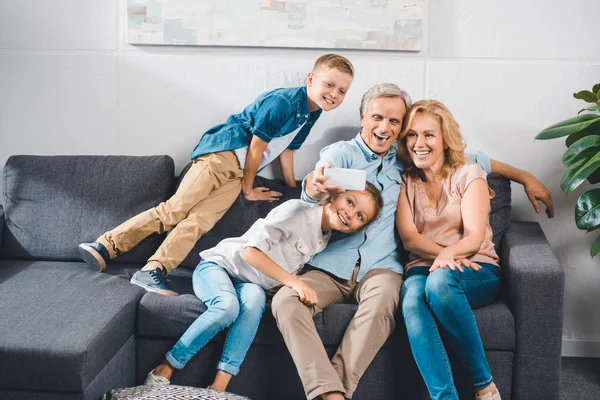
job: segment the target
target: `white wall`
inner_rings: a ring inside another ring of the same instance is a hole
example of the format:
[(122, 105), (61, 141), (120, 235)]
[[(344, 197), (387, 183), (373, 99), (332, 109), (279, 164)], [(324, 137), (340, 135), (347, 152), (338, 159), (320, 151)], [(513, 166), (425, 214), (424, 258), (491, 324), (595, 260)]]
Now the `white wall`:
[[(559, 189), (563, 145), (559, 142), (534, 142), (533, 137), (543, 128), (572, 115), (582, 107), (570, 94), (600, 82), (600, 43), (596, 29), (600, 6), (598, 0), (506, 0), (499, 2), (468, 0), (430, 0), (427, 4), (423, 49), (420, 53), (343, 51), (354, 63), (358, 74), (344, 105), (329, 114), (325, 114), (297, 156), (296, 169), (298, 179), (312, 169), (321, 147), (332, 141), (348, 138), (357, 131), (359, 98), (373, 84), (390, 80), (409, 91), (414, 99), (433, 97), (447, 103), (461, 124), (471, 150), (479, 149), (498, 159), (531, 171), (553, 192), (558, 216), (552, 221), (535, 214), (519, 187), (514, 187), (513, 218), (540, 222), (567, 275), (564, 329), (564, 354), (600, 355), (600, 260), (590, 260), (588, 253), (593, 237), (573, 228), (573, 206), (579, 192), (566, 197)], [(315, 58), (326, 51), (298, 49), (172, 47), (134, 47), (124, 43), (126, 1), (68, 0), (4, 0), (0, 2), (0, 165), (12, 154), (170, 154), (175, 160), (178, 171), (188, 162), (188, 156), (203, 131), (241, 109), (259, 93), (278, 86), (301, 85)], [(278, 174), (273, 168), (267, 175)]]

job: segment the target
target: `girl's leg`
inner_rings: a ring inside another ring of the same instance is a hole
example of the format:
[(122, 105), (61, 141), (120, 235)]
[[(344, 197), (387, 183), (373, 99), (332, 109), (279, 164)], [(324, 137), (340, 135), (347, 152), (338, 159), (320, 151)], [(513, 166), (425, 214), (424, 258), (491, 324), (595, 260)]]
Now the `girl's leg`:
[(500, 286), (500, 276), (499, 269), (494, 265), (482, 263), (482, 269), (477, 271), (467, 268), (462, 272), (445, 268), (434, 271), (427, 279), (425, 290), (427, 301), (439, 323), (440, 329), (460, 360), (470, 373), (475, 390), (486, 388), (493, 383), (490, 367), (485, 356), (483, 346), (475, 320), (472, 309), (488, 304), (494, 301)]
[(415, 274), (406, 278), (401, 290), (402, 304), (402, 311), (412, 352), (417, 365), (433, 400), (446, 399), (460, 399), (455, 388), (450, 363), (438, 329), (434, 315), (425, 298), (425, 288), (428, 274), (424, 274)]
[(255, 284), (236, 281), (234, 285), (239, 301), (240, 308), (239, 315), (229, 330), (224, 346), (223, 354), (217, 368), (219, 370), (214, 382), (211, 386), (212, 389), (224, 391), (232, 376), (238, 375), (240, 367), (255, 336), (265, 308), (266, 300), (266, 296), (264, 290), (259, 286)]
[(194, 292), (204, 303), (208, 308), (204, 313), (200, 315), (186, 331), (172, 349), (167, 353), (166, 358), (170, 365), (177, 369), (182, 369), (191, 358), (218, 333), (229, 326), (237, 319), (239, 312), (239, 305), (235, 289), (227, 272), (221, 267), (214, 263), (206, 262), (201, 262), (194, 272), (193, 279)]

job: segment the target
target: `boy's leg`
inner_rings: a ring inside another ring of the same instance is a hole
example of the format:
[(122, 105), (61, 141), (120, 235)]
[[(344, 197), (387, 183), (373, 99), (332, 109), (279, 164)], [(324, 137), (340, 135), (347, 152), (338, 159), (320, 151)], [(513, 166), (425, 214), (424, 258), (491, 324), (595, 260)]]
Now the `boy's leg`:
[(227, 272), (217, 264), (208, 262), (201, 262), (193, 273), (193, 286), (195, 294), (209, 308), (198, 317), (186, 331), (166, 356), (167, 362), (177, 369), (182, 369), (190, 359), (218, 333), (232, 324), (237, 318), (239, 314), (239, 305), (235, 289)]
[(462, 273), (457, 270), (453, 271), (445, 268), (436, 270), (429, 275), (425, 288), (425, 294), (430, 307), (439, 323), (440, 329), (462, 363), (470, 373), (474, 388), (479, 389), (487, 387), (493, 381), (490, 368), (485, 355), (483, 346), (473, 313), (472, 308), (481, 307), (494, 301), (500, 287), (500, 275), (499, 268), (493, 265), (481, 263), (483, 269), (476, 271), (466, 267)]
[(401, 289), (402, 303), (402, 311), (413, 356), (420, 372), (425, 382), (432, 399), (459, 399), (454, 383), (450, 362), (437, 325), (435, 317), (426, 299), (425, 290), (428, 274), (428, 267), (421, 267), (425, 269), (423, 274), (414, 274), (406, 279)]
[(137, 215), (110, 231), (105, 233), (96, 240), (103, 245), (108, 251), (111, 259), (118, 255), (128, 251), (152, 233), (162, 233), (171, 229), (188, 216), (190, 210), (209, 195), (212, 191), (233, 180), (238, 181), (242, 178), (242, 173), (235, 155), (232, 151), (212, 154), (199, 157), (195, 160), (183, 179), (177, 191), (171, 198), (155, 207)]
[(272, 311), (287, 347), (293, 359), (302, 382), (307, 398), (311, 399), (328, 392), (344, 392), (344, 388), (337, 373), (333, 368), (315, 326), (313, 317), (324, 309), (327, 305), (342, 302), (349, 292), (348, 287), (333, 279), (325, 273), (316, 270), (312, 270), (299, 277), (302, 281), (308, 284), (317, 294), (318, 304), (312, 307), (308, 307), (301, 302), (297, 293), (288, 287), (282, 287), (273, 298), (272, 305)]
[(241, 191), (241, 179), (236, 179), (225, 183), (221, 186), (213, 191), (203, 200), (194, 206), (189, 212), (186, 218), (181, 221), (171, 231), (158, 249), (147, 261), (159, 261), (169, 273), (178, 266), (189, 253), (199, 239), (211, 229), (218, 222), (234, 203)]
[(380, 269), (373, 269), (367, 273), (357, 285), (353, 295), (358, 305), (358, 309), (351, 321), (337, 350), (331, 361), (333, 366), (341, 378), (344, 385), (345, 397), (351, 398), (358, 384), (359, 380), (395, 327), (395, 318), (399, 304), (399, 294), (402, 283), (402, 275), (390, 270)]
[(240, 306), (239, 316), (230, 328), (225, 341), (223, 353), (217, 369), (224, 371), (234, 376), (239, 373), (239, 369), (256, 334), (266, 305), (266, 296), (264, 290), (259, 286), (253, 283), (238, 282), (233, 283), (235, 288)]

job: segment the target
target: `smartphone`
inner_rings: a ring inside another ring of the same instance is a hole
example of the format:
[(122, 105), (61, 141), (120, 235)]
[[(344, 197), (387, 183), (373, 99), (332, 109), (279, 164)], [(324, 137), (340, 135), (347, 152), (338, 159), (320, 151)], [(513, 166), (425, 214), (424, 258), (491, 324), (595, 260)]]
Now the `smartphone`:
[(335, 168), (325, 168), (324, 175), (329, 177), (325, 184), (337, 185), (347, 190), (365, 190), (366, 182), (366, 171), (357, 169)]

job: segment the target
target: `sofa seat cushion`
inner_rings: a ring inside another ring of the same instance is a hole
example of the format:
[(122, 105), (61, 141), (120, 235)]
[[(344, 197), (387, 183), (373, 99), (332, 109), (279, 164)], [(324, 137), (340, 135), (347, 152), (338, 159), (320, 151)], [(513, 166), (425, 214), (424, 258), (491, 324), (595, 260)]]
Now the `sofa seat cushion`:
[[(150, 293), (145, 294), (139, 304), (137, 334), (138, 337), (169, 338), (176, 341), (202, 312), (206, 311), (206, 307), (190, 290), (177, 297), (171, 297)], [(515, 347), (515, 325), (513, 315), (504, 300), (500, 300), (490, 305), (473, 310), (486, 349), (514, 351)], [(345, 331), (355, 313), (357, 308), (356, 304), (335, 304), (329, 306), (321, 313), (317, 314), (314, 318), (316, 328), (325, 346), (337, 346), (341, 341)], [(268, 304), (254, 342), (256, 344), (277, 344), (284, 343)], [(383, 347), (396, 347), (407, 341), (406, 333), (401, 313), (397, 313), (397, 329)], [(225, 334), (221, 334), (217, 340), (223, 340)]]
[(0, 260), (0, 364), (0, 387), (7, 389), (19, 389), (66, 392), (82, 392), (134, 334), (137, 304), (144, 290), (119, 277), (93, 272), (86, 264), (77, 262), (59, 262)]
[[(9, 259), (48, 260), (81, 260), (77, 245), (83, 241), (93, 241), (100, 235), (139, 213), (157, 205), (171, 196), (175, 187), (174, 164), (170, 156), (12, 156), (7, 161), (4, 170), (4, 209), (6, 221), (2, 251), (2, 258)], [(163, 238), (153, 235), (120, 258), (120, 262), (143, 262), (154, 253)]]

